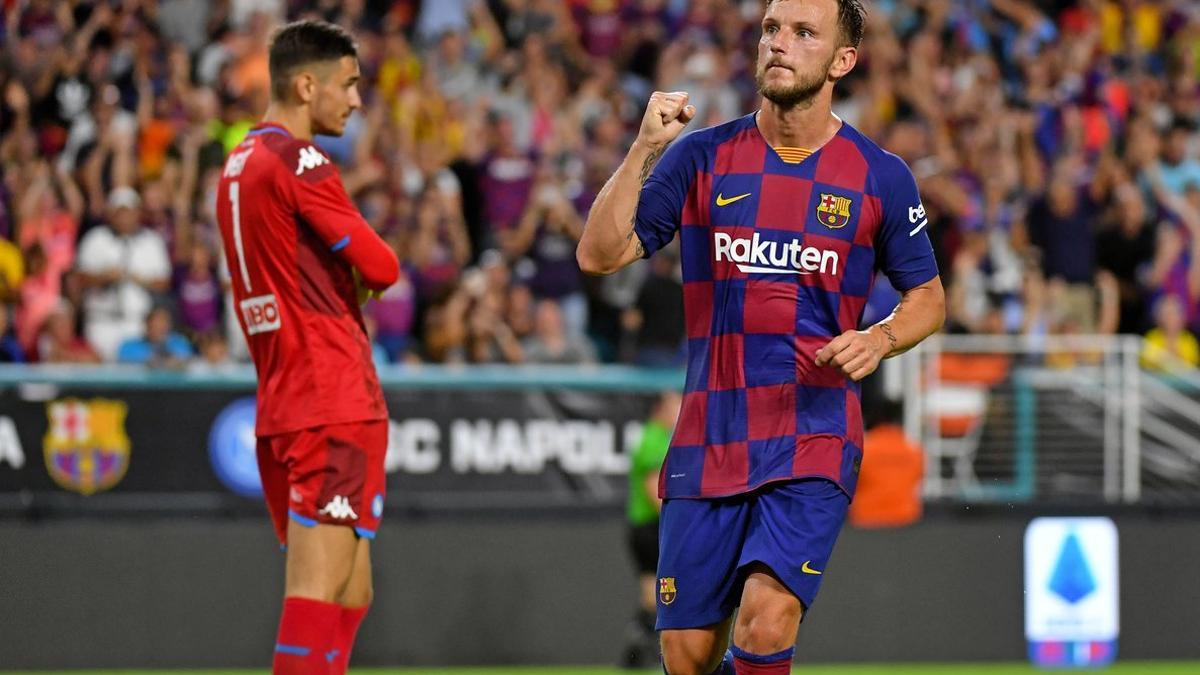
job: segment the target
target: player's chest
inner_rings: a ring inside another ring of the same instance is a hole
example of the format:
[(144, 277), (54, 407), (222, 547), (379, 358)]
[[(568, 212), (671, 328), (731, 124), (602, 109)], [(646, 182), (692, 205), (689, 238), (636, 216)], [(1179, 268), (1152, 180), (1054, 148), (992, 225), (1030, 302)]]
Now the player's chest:
[(714, 174), (708, 190), (701, 190), (705, 203), (697, 209), (702, 224), (718, 228), (752, 229), (761, 231), (801, 233), (860, 243), (872, 241), (881, 217), (878, 199), (862, 190), (836, 182), (824, 182), (800, 176), (776, 174)]

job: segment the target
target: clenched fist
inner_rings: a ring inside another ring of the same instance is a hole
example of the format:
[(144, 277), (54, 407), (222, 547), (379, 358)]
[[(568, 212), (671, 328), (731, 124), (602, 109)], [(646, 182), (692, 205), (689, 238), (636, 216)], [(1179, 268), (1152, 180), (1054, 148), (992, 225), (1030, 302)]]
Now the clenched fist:
[(828, 366), (837, 368), (854, 381), (859, 381), (875, 371), (883, 357), (887, 355), (889, 347), (883, 336), (869, 331), (849, 330), (835, 338), (816, 352), (815, 361), (816, 366)]
[(692, 119), (696, 111), (694, 106), (688, 104), (688, 94), (684, 92), (656, 92), (651, 96), (642, 120), (637, 140), (655, 149), (664, 147), (675, 139)]

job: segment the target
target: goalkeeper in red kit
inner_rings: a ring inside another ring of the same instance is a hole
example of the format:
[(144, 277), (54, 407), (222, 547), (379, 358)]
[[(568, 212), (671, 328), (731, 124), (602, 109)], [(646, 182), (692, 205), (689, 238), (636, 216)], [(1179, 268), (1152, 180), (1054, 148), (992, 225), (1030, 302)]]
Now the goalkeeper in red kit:
[(286, 547), (285, 597), (273, 658), (274, 674), (345, 673), (356, 632), (372, 599), (370, 547), (383, 511), (387, 413), (359, 306), (359, 298), (395, 283), (399, 270), (397, 257), (364, 220), (345, 192), (336, 167), (313, 141), (314, 134), (341, 136), (349, 115), (360, 106), (357, 49), (349, 34), (333, 24), (305, 20), (278, 29), (270, 45), (271, 102), (264, 118), (229, 155), (220, 181), (217, 214), (239, 320), (257, 371), (257, 454), (265, 497), (278, 537)]

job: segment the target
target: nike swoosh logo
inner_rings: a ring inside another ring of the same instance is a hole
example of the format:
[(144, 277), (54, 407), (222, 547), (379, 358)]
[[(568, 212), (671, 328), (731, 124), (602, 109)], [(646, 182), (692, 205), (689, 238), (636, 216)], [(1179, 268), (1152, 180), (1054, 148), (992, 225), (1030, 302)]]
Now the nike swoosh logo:
[(808, 574), (821, 575), (822, 571), (815, 569), (810, 566), (811, 560), (804, 562), (801, 569), (802, 572)]
[(716, 199), (716, 204), (719, 208), (725, 206), (750, 196), (753, 193), (747, 193), (739, 195), (726, 199), (719, 193)]

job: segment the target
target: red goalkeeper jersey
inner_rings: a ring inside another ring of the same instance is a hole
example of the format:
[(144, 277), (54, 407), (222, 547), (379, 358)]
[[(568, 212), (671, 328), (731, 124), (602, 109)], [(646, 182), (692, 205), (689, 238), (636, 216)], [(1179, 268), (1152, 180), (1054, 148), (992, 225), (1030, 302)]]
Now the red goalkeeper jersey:
[(354, 270), (368, 289), (383, 289), (397, 281), (398, 263), (395, 255), (365, 221), (347, 196), (336, 167), (313, 142), (296, 138), (280, 125), (265, 124), (255, 127), (227, 158), (219, 187), (216, 209), (239, 320), (258, 374), (257, 436), (267, 436), (316, 426), (366, 420), (386, 419), (387, 413), (357, 299)]

